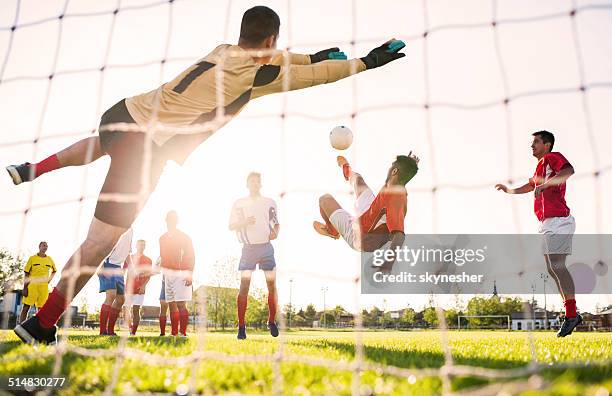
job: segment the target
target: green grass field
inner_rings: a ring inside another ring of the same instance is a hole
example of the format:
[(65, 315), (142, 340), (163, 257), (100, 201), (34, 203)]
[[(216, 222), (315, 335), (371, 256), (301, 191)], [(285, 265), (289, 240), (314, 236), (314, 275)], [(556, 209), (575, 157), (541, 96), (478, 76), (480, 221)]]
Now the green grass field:
[[(199, 347), (197, 337), (193, 335), (187, 339), (161, 338), (152, 333), (127, 339), (128, 350), (136, 354), (122, 358), (114, 394), (136, 392), (174, 392), (179, 384), (187, 384), (194, 368), (198, 392), (209, 394), (225, 393), (270, 394), (276, 389), (281, 389), (282, 394), (351, 394), (352, 373), (347, 365), (355, 358), (355, 333), (335, 331), (295, 331), (284, 335), (283, 354), (295, 358), (325, 359), (338, 365), (317, 366), (295, 361), (280, 363), (281, 381), (274, 382), (274, 365), (271, 361), (273, 354), (279, 351), (279, 341), (264, 333), (250, 332), (248, 340), (239, 342), (233, 333), (207, 333)], [(450, 387), (456, 392), (468, 392), (476, 387), (493, 386), (503, 381), (507, 386), (516, 386), (511, 393), (526, 395), (605, 395), (612, 391), (612, 333), (575, 333), (565, 339), (557, 339), (553, 332), (532, 334), (538, 362), (549, 366), (540, 374), (540, 390), (521, 390), (519, 382), (525, 383), (526, 377), (510, 380), (493, 380), (472, 376), (453, 376)], [(455, 365), (508, 370), (527, 366), (532, 359), (528, 333), (508, 332), (467, 331), (447, 333)], [(409, 332), (381, 331), (362, 333), (364, 358), (369, 364), (388, 365), (406, 369), (438, 369), (444, 364), (444, 354), (441, 343), (441, 333), (436, 331), (419, 331)], [(68, 343), (86, 349), (91, 358), (68, 351), (62, 361), (61, 372), (67, 376), (69, 385), (58, 394), (73, 395), (101, 393), (110, 382), (116, 357), (99, 355), (118, 346), (120, 342), (117, 338), (99, 337), (90, 332), (72, 331)], [(3, 331), (0, 335), (0, 376), (40, 374), (50, 374), (55, 360), (53, 347), (32, 347), (21, 344), (11, 331)], [(396, 376), (369, 369), (361, 373), (360, 390), (362, 394), (428, 395), (442, 393), (442, 379), (437, 375), (426, 377)], [(164, 360), (160, 366), (147, 353), (165, 358), (187, 357), (198, 349), (205, 352), (197, 365), (188, 362), (182, 367), (179, 362)], [(258, 357), (267, 361), (233, 362), (228, 358), (238, 358), (242, 355)], [(565, 363), (584, 363), (580, 368), (563, 368)], [(13, 360), (21, 355), (36, 353), (36, 357)], [(532, 384), (538, 380), (532, 376)]]

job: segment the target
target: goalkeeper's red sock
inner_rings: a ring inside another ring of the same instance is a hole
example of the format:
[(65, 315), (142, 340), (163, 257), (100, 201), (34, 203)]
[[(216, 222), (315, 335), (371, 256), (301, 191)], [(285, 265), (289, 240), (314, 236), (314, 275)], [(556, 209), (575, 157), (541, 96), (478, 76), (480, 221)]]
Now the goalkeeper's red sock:
[(325, 222), (327, 230), (331, 236), (338, 237), (339, 235), (338, 231), (337, 231), (324, 212), (322, 208), (320, 208), (320, 213)]
[(108, 319), (108, 334), (113, 334), (115, 333), (114, 328), (119, 315), (121, 311), (122, 310), (111, 307)]
[(276, 313), (277, 307), (276, 298), (276, 294), (274, 293), (269, 293), (268, 296), (268, 304), (269, 310), (268, 323), (272, 323), (275, 322)]
[(171, 325), (171, 334), (174, 336), (178, 335), (179, 324), (180, 320), (180, 315), (178, 310), (170, 313)]
[(107, 328), (109, 315), (111, 308), (111, 306), (107, 304), (103, 304), (100, 311), (100, 330), (99, 334), (101, 335), (107, 333)]
[(166, 327), (166, 315), (160, 315), (159, 318), (160, 335), (165, 335)]
[(245, 316), (247, 307), (248, 295), (243, 296), (239, 294), (237, 298), (238, 322), (239, 326), (245, 326)]
[(35, 177), (38, 177), (45, 173), (55, 170), (61, 167), (61, 165), (58, 159), (56, 154), (54, 154), (34, 165), (35, 169)]
[(69, 303), (64, 295), (55, 287), (53, 291), (49, 296), (46, 302), (36, 315), (39, 319), (40, 325), (44, 328), (52, 328), (56, 324), (60, 317), (64, 312)]
[(179, 309), (179, 330), (180, 334), (185, 335), (186, 335), (187, 326), (188, 326), (189, 317), (189, 313), (187, 309)]
[(569, 299), (564, 301), (565, 311), (565, 316), (569, 318), (574, 318), (577, 316), (576, 301), (575, 299)]

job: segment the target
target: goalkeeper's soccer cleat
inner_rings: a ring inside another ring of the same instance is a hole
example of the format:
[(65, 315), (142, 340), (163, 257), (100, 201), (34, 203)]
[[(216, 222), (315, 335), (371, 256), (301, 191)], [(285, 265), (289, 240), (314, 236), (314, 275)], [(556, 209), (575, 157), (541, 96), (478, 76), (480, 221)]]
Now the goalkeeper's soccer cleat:
[(24, 342), (30, 344), (44, 344), (53, 345), (57, 343), (56, 332), (57, 334), (57, 326), (47, 329), (42, 327), (39, 322), (38, 316), (34, 316), (15, 327), (14, 331), (19, 338)]
[(238, 331), (237, 339), (242, 340), (247, 338), (246, 333), (246, 327), (244, 326), (239, 326)]
[(6, 167), (7, 171), (11, 177), (14, 184), (18, 185), (24, 182), (28, 182), (34, 180), (35, 176), (35, 169), (33, 165), (27, 162), (20, 165), (11, 165)]
[(576, 327), (583, 321), (581, 314), (577, 314), (576, 317), (570, 318), (571, 317), (566, 317), (563, 322), (562, 325), (557, 334), (557, 337), (564, 337), (571, 334)]
[(274, 337), (278, 337), (279, 333), (278, 327), (277, 326), (275, 322), (269, 322), (268, 325), (269, 330), (271, 335)]

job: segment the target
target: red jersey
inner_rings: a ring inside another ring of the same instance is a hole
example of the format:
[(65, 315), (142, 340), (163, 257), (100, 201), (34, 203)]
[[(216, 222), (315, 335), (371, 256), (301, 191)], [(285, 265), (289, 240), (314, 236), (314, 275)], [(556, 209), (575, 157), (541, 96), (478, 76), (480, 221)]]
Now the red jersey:
[[(547, 188), (534, 200), (534, 211), (538, 219), (542, 221), (547, 218), (556, 217), (565, 217), (569, 216), (570, 212), (565, 200), (566, 182), (558, 185)], [(534, 188), (544, 183), (557, 174), (565, 167), (571, 165), (561, 153), (556, 152), (552, 152), (546, 154), (539, 160), (533, 177), (529, 179), (529, 182)]]
[(160, 237), (159, 241), (161, 261), (161, 267), (169, 269), (180, 270), (192, 270), (194, 265), (194, 252), (191, 239), (188, 235), (177, 229), (166, 233)]
[(407, 209), (407, 193), (404, 187), (396, 187), (391, 188), (383, 187), (378, 194), (368, 209), (359, 218), (360, 229), (362, 234), (375, 233), (379, 233), (388, 234), (395, 231), (404, 232), (404, 221)]
[[(144, 287), (142, 293), (138, 290), (148, 282), (150, 275), (145, 274), (140, 272), (136, 275), (133, 275), (128, 271), (126, 285), (128, 288), (127, 294), (144, 294)], [(136, 269), (141, 271), (146, 270), (150, 270), (152, 266), (152, 260), (145, 255), (141, 255), (138, 259), (138, 253), (131, 255), (131, 260), (132, 264)], [(125, 261), (123, 268), (128, 269), (128, 260)], [(131, 278), (132, 276), (136, 276), (135, 277), (132, 282)], [(130, 289), (130, 283), (132, 284)]]

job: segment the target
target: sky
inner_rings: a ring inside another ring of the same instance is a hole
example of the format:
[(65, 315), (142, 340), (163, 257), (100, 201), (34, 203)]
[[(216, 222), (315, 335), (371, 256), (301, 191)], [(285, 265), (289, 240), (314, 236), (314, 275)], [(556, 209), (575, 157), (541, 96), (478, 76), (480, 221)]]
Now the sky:
[[(252, 5), (265, 4), (278, 11), (282, 21), (278, 47), (306, 54), (337, 45), (352, 58), (361, 56), (391, 37), (406, 40), (406, 57), (383, 68), (368, 71), (336, 83), (253, 100), (239, 116), (199, 147), (183, 166), (167, 165), (157, 189), (134, 224), (135, 239), (146, 239), (148, 255), (158, 257), (158, 237), (165, 232), (164, 214), (171, 209), (179, 211), (180, 227), (193, 238), (197, 257), (194, 285), (215, 283), (217, 263), (240, 257), (239, 240), (226, 228), (232, 203), (246, 194), (246, 175), (253, 170), (262, 173), (263, 194), (277, 200), (282, 233), (274, 243), (277, 254), (279, 302), (323, 307), (323, 287), (327, 306), (340, 304), (351, 310), (376, 305), (390, 310), (408, 305), (420, 310), (428, 301), (428, 295), (360, 295), (355, 279), (359, 276), (359, 255), (342, 242), (319, 237), (312, 229), (312, 221), (318, 219), (318, 196), (330, 192), (348, 209), (353, 199), (335, 164), (336, 151), (329, 146), (328, 133), (335, 125), (348, 125), (354, 132), (354, 145), (343, 153), (374, 189), (381, 187), (393, 157), (412, 151), (421, 157), (420, 171), (408, 186), (407, 234), (450, 233), (537, 233), (532, 195), (506, 196), (492, 187), (499, 182), (525, 183), (537, 164), (530, 152), (531, 133), (545, 128), (556, 133), (556, 149), (568, 158), (576, 170), (568, 185), (566, 198), (577, 223), (577, 233), (612, 233), (612, 115), (612, 1), (576, 1), (577, 12), (572, 23), (570, 1), (364, 1), (219, 1), (176, 0), (172, 3), (122, 0), (115, 19), (116, 1), (20, 1), (0, 2), (0, 165), (38, 161), (73, 142), (94, 133), (102, 113), (120, 99), (146, 92), (173, 78), (220, 43), (237, 43), (241, 14)], [(86, 167), (63, 169), (16, 188), (6, 176), (0, 177), (0, 247), (33, 255), (40, 240), (49, 241), (49, 252), (60, 268), (85, 236), (110, 159), (103, 158)], [(97, 307), (102, 300), (95, 275), (77, 299)], [(583, 310), (612, 303), (610, 295), (581, 297)], [(145, 304), (156, 305), (161, 280), (156, 276), (148, 287)], [(263, 273), (255, 273), (253, 285), (264, 289)], [(450, 306), (454, 297), (435, 297), (439, 304)], [(559, 309), (560, 301), (555, 295), (547, 300)], [(498, 24), (492, 28), (493, 14)]]

